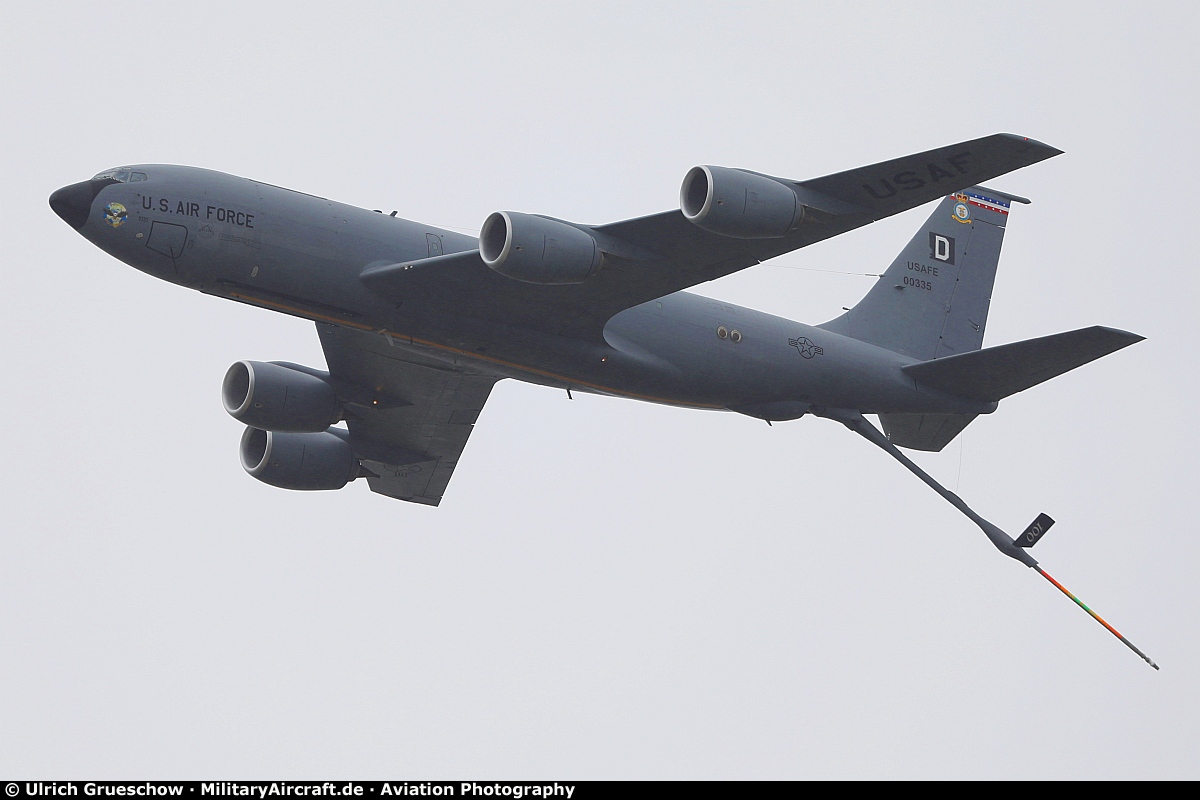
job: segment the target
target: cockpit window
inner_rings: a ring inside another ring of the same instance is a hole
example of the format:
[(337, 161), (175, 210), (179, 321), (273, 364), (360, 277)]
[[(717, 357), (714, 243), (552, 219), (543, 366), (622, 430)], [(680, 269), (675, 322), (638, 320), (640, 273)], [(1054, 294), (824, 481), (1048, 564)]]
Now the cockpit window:
[(111, 180), (119, 182), (134, 182), (147, 180), (147, 174), (140, 172), (135, 172), (127, 168), (118, 168), (105, 171), (96, 175), (92, 179), (93, 181), (102, 180)]

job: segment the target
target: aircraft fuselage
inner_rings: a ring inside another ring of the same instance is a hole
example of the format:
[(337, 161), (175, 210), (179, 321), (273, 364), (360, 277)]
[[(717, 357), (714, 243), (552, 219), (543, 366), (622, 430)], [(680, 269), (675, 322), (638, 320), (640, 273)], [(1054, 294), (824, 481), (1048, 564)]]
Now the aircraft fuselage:
[(68, 186), (82, 197), (89, 185), (93, 196), (78, 229), (89, 241), (127, 264), (156, 277), (206, 293), (317, 321), (377, 332), (394, 345), (508, 377), (544, 385), (690, 407), (734, 410), (771, 420), (797, 417), (810, 407), (857, 408), (866, 413), (989, 413), (996, 404), (954, 397), (918, 385), (899, 368), (915, 360), (827, 330), (685, 292), (677, 292), (618, 313), (606, 324), (601, 344), (508, 323), (501, 314), (468, 316), (455, 310), (453, 294), (393, 302), (371, 291), (359, 278), (364, 268), (477, 249), (473, 237), (227, 174), (192, 167), (149, 165), (131, 168), (143, 180)]

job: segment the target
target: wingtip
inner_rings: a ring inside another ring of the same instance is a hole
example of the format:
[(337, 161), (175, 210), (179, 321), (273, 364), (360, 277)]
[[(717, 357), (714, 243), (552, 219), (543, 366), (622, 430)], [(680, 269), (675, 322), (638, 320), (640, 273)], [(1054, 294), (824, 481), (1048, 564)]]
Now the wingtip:
[(1122, 347), (1131, 345), (1145, 340), (1147, 337), (1132, 332), (1105, 326), (1096, 326), (1096, 327), (1113, 336), (1124, 341)]
[(1005, 137), (1015, 144), (1025, 149), (1035, 149), (1041, 151), (1043, 158), (1048, 158), (1063, 154), (1064, 151), (1032, 138), (1010, 133), (999, 134)]

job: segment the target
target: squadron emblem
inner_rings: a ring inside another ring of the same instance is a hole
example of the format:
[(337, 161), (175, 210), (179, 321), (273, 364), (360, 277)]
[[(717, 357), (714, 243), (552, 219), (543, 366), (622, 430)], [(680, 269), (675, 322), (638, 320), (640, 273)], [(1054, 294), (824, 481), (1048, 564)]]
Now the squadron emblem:
[(968, 204), (968, 200), (966, 196), (962, 194), (955, 195), (956, 203), (953, 209), (952, 215), (957, 222), (964, 223), (971, 223), (971, 214)]
[(123, 224), (127, 219), (127, 212), (126, 207), (119, 203), (115, 202), (110, 202), (104, 209), (106, 223), (115, 228)]

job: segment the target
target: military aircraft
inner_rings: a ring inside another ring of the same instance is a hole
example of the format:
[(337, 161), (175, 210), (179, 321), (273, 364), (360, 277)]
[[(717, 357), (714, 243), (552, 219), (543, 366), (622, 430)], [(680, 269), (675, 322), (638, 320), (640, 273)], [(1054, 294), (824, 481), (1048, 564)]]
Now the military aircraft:
[[(243, 469), (262, 482), (291, 490), (332, 490), (363, 477), (373, 492), (416, 503), (438, 506), (494, 383), (506, 377), (574, 392), (590, 392), (691, 408), (732, 411), (772, 423), (812, 415), (840, 422), (889, 453), (976, 523), (1000, 551), (1049, 577), (1027, 551), (1054, 521), (1043, 514), (1016, 540), (980, 516), (897, 449), (938, 451), (1004, 398), (1141, 340), (1136, 334), (1099, 326), (981, 350), (1003, 235), (1012, 205), (1028, 200), (983, 186), (983, 182), (1062, 152), (1028, 137), (997, 134), (801, 182), (720, 166), (696, 166), (683, 179), (678, 210), (602, 225), (582, 225), (540, 215), (501, 210), (486, 217), (477, 238), (241, 177), (186, 166), (138, 165), (115, 168), (53, 192), (48, 202), (57, 214), (97, 247), (142, 272), (202, 292), (315, 321), (328, 370), (286, 362), (239, 361), (229, 368), (221, 388), (225, 410), (246, 426), (239, 448)], [(940, 198), (931, 216), (862, 300), (843, 314), (815, 327), (681, 291)], [(1081, 603), (1093, 616), (1152, 665), (1151, 660)], [(866, 420), (877, 414), (883, 430)]]

